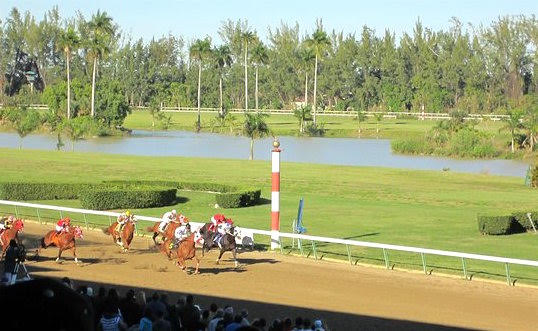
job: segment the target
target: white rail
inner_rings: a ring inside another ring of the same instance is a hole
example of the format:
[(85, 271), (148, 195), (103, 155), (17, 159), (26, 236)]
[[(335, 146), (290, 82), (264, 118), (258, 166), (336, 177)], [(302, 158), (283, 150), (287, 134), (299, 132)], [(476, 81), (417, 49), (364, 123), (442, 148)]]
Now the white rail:
[[(311, 241), (315, 259), (317, 259), (316, 242), (328, 243), (346, 245), (349, 260), (351, 264), (351, 258), (349, 246), (365, 247), (382, 249), (386, 267), (390, 267), (386, 250), (400, 251), (420, 254), (422, 259), (423, 269), (426, 274), (426, 269), (425, 254), (442, 256), (460, 258), (462, 262), (464, 276), (467, 278), (467, 272), (465, 259), (477, 260), (501, 263), (505, 264), (507, 283), (511, 284), (509, 264), (538, 267), (538, 261), (485, 255), (432, 249), (408, 246), (395, 245), (352, 240), (287, 233), (280, 232), (280, 237), (309, 241)], [(121, 214), (117, 212), (91, 210), (58, 206), (29, 203), (12, 201), (0, 200), (0, 205), (9, 205), (19, 207), (26, 207), (40, 209), (51, 210), (92, 215), (97, 215), (113, 217), (117, 217)], [(243, 228), (237, 228), (250, 234), (256, 234), (271, 237), (272, 232), (264, 230)], [(154, 222), (162, 221), (160, 218), (138, 215), (136, 215), (136, 219)], [(202, 226), (204, 223), (190, 222), (195, 226)], [(302, 251), (302, 244), (299, 245)]]

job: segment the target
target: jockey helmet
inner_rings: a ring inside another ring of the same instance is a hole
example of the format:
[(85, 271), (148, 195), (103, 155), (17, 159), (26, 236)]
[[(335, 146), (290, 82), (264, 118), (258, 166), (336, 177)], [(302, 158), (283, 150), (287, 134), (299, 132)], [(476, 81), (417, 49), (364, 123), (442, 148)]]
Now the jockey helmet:
[(174, 208), (174, 210), (172, 210), (172, 214), (177, 214), (177, 212)]
[(227, 223), (231, 225), (233, 224), (233, 220), (231, 218), (228, 218), (224, 221)]
[(10, 215), (7, 220), (7, 221), (12, 222), (14, 222), (16, 220), (15, 216), (11, 215)]
[(131, 212), (132, 211), (127, 210), (125, 213), (126, 216), (130, 217), (132, 215)]

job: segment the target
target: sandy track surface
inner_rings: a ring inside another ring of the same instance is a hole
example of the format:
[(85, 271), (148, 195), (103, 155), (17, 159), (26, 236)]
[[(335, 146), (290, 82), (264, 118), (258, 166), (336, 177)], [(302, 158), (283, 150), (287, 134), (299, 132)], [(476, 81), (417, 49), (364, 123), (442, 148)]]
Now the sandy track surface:
[[(239, 309), (245, 307), (249, 309), (251, 318), (262, 316), (270, 320), (278, 317), (302, 315), (311, 318), (324, 318), (334, 330), (384, 328), (415, 330), (419, 329), (468, 328), (491, 329), (535, 329), (538, 322), (536, 307), (538, 300), (538, 290), (533, 288), (515, 287), (499, 284), (447, 278), (367, 267), (352, 267), (344, 263), (314, 261), (298, 257), (286, 256), (270, 252), (244, 252), (239, 255), (240, 267), (235, 270), (227, 252), (221, 265), (215, 265), (216, 252), (211, 252), (201, 260), (201, 275), (186, 274), (165, 258), (162, 254), (150, 249), (150, 239), (139, 237), (134, 239), (132, 252), (121, 254), (118, 246), (114, 245), (111, 238), (97, 231), (87, 230), (77, 246), (77, 254), (82, 263), (75, 264), (70, 251), (64, 253), (65, 259), (60, 265), (54, 261), (57, 254), (56, 247), (43, 250), (39, 261), (28, 260), (25, 265), (33, 276), (70, 277), (78, 284), (116, 286), (122, 290), (126, 288), (138, 288), (151, 292), (155, 290), (168, 290), (173, 300), (186, 293), (194, 294), (198, 302), (205, 306), (214, 301), (221, 305), (230, 304)], [(23, 236), (27, 248), (35, 247), (35, 240), (47, 232), (53, 226), (27, 222)]]

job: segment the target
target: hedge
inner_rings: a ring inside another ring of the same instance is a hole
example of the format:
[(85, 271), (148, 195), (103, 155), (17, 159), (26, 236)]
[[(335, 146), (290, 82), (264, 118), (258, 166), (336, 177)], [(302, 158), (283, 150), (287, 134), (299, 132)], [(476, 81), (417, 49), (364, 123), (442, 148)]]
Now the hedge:
[(138, 187), (126, 186), (124, 187), (115, 187), (104, 189), (99, 189), (83, 191), (80, 196), (81, 206), (86, 209), (103, 210), (125, 208), (147, 208), (171, 205), (175, 202), (177, 189), (173, 188), (155, 187)]
[(41, 183), (19, 182), (4, 182), (0, 184), (0, 199), (5, 200), (46, 200), (69, 199), (78, 199), (80, 192), (100, 186), (99, 184), (66, 183)]
[(215, 198), (218, 205), (223, 208), (234, 208), (245, 207), (255, 205), (258, 203), (261, 195), (261, 190), (254, 190), (250, 191), (246, 191), (237, 193), (227, 193), (217, 194)]
[(127, 181), (118, 180), (114, 181), (108, 181), (104, 182), (117, 185), (124, 185), (128, 183), (139, 185), (157, 185), (165, 187), (175, 187), (179, 189), (186, 190), (213, 192), (221, 193), (215, 196), (216, 202), (221, 208), (238, 208), (256, 205), (259, 201), (261, 194), (261, 190), (251, 189), (246, 188), (242, 189), (232, 185), (203, 182), (185, 182), (140, 180), (136, 181)]
[(531, 213), (531, 217), (534, 223), (535, 227), (538, 227), (538, 212), (516, 212), (512, 214), (514, 221), (518, 223), (523, 229), (528, 230), (534, 230), (531, 223), (528, 218), (527, 213)]
[(502, 235), (511, 234), (515, 229), (513, 216), (492, 216), (480, 215), (477, 217), (479, 230), (482, 234), (495, 235)]

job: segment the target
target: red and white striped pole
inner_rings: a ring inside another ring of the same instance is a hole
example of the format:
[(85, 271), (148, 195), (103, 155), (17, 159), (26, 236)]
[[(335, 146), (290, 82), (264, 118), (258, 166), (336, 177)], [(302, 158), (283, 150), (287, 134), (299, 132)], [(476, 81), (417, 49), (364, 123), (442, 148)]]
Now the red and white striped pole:
[(276, 137), (273, 142), (272, 157), (271, 156), (272, 164), (272, 182), (271, 205), (271, 249), (276, 249), (280, 248), (280, 240), (279, 236), (280, 224), (280, 210), (279, 206), (280, 194), (280, 155), (281, 151), (279, 148), (280, 144)]

